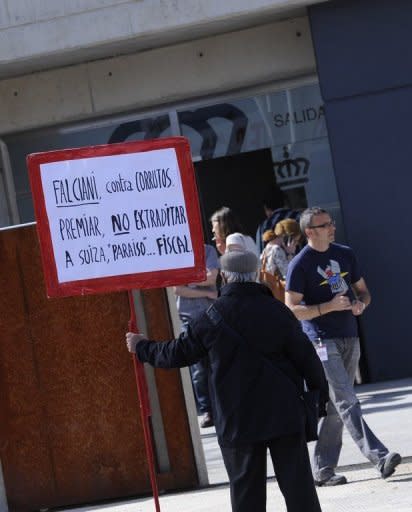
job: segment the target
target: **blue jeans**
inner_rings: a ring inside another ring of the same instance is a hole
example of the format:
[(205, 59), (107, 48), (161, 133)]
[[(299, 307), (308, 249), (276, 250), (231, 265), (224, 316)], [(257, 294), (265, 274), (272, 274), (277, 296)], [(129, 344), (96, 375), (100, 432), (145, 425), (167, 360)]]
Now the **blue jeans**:
[(364, 456), (380, 470), (389, 451), (374, 434), (363, 418), (361, 408), (353, 387), (360, 354), (359, 338), (334, 338), (322, 340), (327, 349), (328, 361), (322, 361), (329, 386), (330, 399), (327, 409), (327, 416), (321, 419), (319, 426), (319, 439), (316, 443), (312, 463), (313, 472), (315, 480), (320, 481), (327, 480), (335, 473), (342, 445), (342, 436), (343, 426), (345, 426)]
[(198, 413), (203, 414), (207, 412), (211, 412), (210, 398), (209, 391), (208, 382), (208, 378), (207, 359), (205, 358), (189, 367), (190, 372), (195, 396), (196, 400), (197, 408)]
[[(196, 402), (197, 412), (200, 414), (204, 414), (207, 412), (211, 413), (210, 392), (209, 394), (208, 376), (207, 357), (190, 366), (189, 367), (190, 374), (194, 393)], [(182, 332), (187, 331), (188, 322), (182, 318)]]

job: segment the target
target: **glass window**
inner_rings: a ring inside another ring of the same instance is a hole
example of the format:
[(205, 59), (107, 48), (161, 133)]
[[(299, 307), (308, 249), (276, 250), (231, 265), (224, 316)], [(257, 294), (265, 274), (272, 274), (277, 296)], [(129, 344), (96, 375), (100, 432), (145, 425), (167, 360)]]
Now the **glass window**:
[[(253, 96), (183, 108), (142, 118), (131, 115), (104, 120), (17, 134), (5, 137), (13, 172), (17, 201), (21, 222), (34, 221), (34, 215), (25, 158), (29, 153), (59, 149), (180, 135), (186, 136), (190, 142), (193, 160), (204, 164), (202, 168), (208, 171), (208, 163), (216, 160), (215, 173), (217, 172), (217, 159), (237, 157), (237, 162), (242, 166), (241, 155), (249, 153), (248, 162), (251, 166), (249, 179), (259, 180), (259, 175), (253, 167), (253, 162), (264, 162), (266, 173), (266, 186), (268, 171), (272, 181), (283, 190), (292, 208), (300, 208), (315, 205), (328, 208), (336, 219), (339, 239), (344, 239), (337, 191), (331, 157), (323, 107), (318, 84), (310, 84)], [(259, 207), (258, 218), (262, 214)], [(171, 119), (178, 121), (173, 125)], [(257, 156), (254, 161), (252, 152)]]
[(169, 114), (161, 114), (153, 117), (131, 120), (124, 121), (113, 119), (103, 123), (84, 123), (84, 125), (61, 127), (22, 133), (9, 136), (4, 138), (9, 154), (12, 167), (16, 191), (16, 196), (20, 217), (22, 223), (34, 221), (34, 213), (27, 169), (25, 160), (27, 155), (31, 153), (79, 147), (136, 140), (150, 139), (160, 137), (167, 137), (171, 135)]
[(8, 205), (8, 199), (6, 195), (6, 191), (3, 170), (0, 162), (0, 227), (6, 226), (10, 224), (10, 219)]
[(202, 106), (196, 109), (178, 111), (181, 134), (189, 138), (194, 161), (213, 159), (259, 150), (270, 149), (273, 163), (273, 182), (277, 184), (285, 194), (291, 207), (300, 208), (316, 205), (328, 209), (336, 219), (338, 239), (343, 240), (344, 236), (339, 203), (329, 145), (323, 105), (318, 84), (313, 84), (207, 106)]

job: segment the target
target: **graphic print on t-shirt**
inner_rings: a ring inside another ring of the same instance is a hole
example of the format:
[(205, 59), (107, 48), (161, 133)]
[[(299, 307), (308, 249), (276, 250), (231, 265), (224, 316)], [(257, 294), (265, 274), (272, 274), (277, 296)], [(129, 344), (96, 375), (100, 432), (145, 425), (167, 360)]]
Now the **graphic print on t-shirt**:
[(346, 282), (343, 278), (349, 272), (341, 272), (340, 266), (338, 262), (334, 260), (330, 259), (330, 262), (324, 271), (320, 266), (317, 267), (317, 271), (325, 280), (320, 283), (320, 286), (324, 285), (329, 284), (332, 293), (335, 294), (340, 293), (344, 293), (348, 290), (348, 286)]

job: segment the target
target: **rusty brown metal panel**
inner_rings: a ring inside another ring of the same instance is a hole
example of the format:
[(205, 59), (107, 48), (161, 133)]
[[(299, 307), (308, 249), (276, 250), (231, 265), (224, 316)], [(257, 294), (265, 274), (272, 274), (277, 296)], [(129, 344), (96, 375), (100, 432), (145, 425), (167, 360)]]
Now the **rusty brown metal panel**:
[[(0, 453), (10, 510), (27, 510), (129, 496), (149, 492), (150, 487), (132, 363), (123, 343), (129, 317), (128, 296), (124, 293), (48, 300), (46, 296), (35, 228), (31, 226), (0, 232)], [(165, 489), (189, 487), (198, 484), (179, 372), (156, 370), (156, 379), (172, 471), (159, 476), (160, 488)], [(164, 290), (145, 291), (145, 312), (151, 335), (165, 340), (172, 336)]]
[[(0, 233), (0, 310), (1, 314), (0, 333), (0, 406), (1, 410), (0, 433), (0, 453), (11, 508), (19, 508), (19, 497), (25, 489), (36, 504), (45, 494), (54, 497), (54, 484), (50, 474), (52, 470), (51, 460), (47, 445), (47, 433), (43, 420), (44, 410), (40, 391), (39, 380), (30, 333), (27, 328), (27, 306), (24, 290), (24, 279), (20, 269), (21, 263), (18, 248), (18, 234), (14, 231)], [(33, 472), (37, 477), (37, 482), (32, 478)]]

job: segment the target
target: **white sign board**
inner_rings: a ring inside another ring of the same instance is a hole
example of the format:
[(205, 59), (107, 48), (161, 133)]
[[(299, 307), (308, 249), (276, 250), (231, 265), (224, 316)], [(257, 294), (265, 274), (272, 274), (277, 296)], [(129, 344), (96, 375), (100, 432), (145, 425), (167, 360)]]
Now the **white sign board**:
[[(144, 279), (134, 284), (149, 286), (148, 279), (154, 279), (153, 286), (159, 286), (159, 279), (166, 278), (165, 285), (170, 283), (170, 270), (183, 270), (184, 279), (188, 279), (187, 270), (197, 273), (200, 260), (195, 258), (194, 244), (202, 249), (200, 219), (192, 166), (187, 166), (187, 142), (181, 138), (152, 141), (153, 149), (149, 142), (137, 142), (31, 155), (29, 162), (40, 240), (44, 242), (44, 251), (52, 251), (43, 260), (53, 260), (55, 271), (54, 288), (84, 282), (83, 293), (88, 293), (91, 284), (98, 283), (98, 289), (107, 291), (107, 283), (101, 279), (144, 274)], [(117, 280), (114, 289), (119, 289)]]

